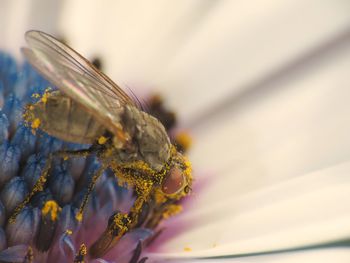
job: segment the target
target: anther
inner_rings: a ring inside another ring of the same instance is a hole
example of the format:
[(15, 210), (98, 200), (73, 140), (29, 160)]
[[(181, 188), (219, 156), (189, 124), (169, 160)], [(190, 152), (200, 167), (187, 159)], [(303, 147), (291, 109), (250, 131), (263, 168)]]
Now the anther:
[(47, 251), (50, 247), (53, 241), (58, 221), (58, 219), (61, 209), (57, 203), (53, 200), (48, 200), (44, 205), (41, 210), (42, 217), (41, 218), (41, 222), (39, 226), (39, 229), (36, 241), (36, 247), (41, 251)]

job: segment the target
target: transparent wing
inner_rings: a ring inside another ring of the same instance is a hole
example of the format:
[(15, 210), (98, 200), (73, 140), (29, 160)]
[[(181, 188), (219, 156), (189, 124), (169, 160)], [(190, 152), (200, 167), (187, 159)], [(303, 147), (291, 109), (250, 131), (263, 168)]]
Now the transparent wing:
[(42, 75), (63, 92), (77, 102), (89, 112), (103, 125), (109, 130), (115, 134), (120, 134), (121, 130), (119, 119), (121, 110), (124, 105), (129, 104), (137, 107), (130, 97), (108, 77), (93, 66), (90, 62), (75, 51), (48, 34), (38, 31), (28, 31), (25, 35), (29, 48), (23, 48), (22, 51), (28, 60)]

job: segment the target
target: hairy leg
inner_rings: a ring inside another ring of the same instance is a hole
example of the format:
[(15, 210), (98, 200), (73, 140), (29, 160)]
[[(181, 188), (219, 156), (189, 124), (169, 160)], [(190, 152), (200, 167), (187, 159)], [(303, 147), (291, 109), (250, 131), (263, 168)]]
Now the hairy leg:
[(43, 170), (42, 173), (31, 191), (25, 198), (14, 210), (9, 220), (10, 223), (14, 223), (16, 219), (17, 216), (20, 212), (31, 200), (34, 195), (38, 192), (43, 191), (43, 189), (47, 181), (50, 174), (49, 173), (52, 163), (54, 157), (61, 157), (65, 159), (73, 157), (85, 157), (91, 154), (91, 150), (87, 149), (86, 150), (68, 151), (59, 151), (49, 154), (49, 155)]
[[(140, 176), (140, 173), (148, 171), (147, 169), (143, 170), (138, 169), (135, 177), (132, 173), (124, 174), (119, 174), (117, 179), (121, 179), (129, 184), (134, 186), (137, 197), (129, 213), (125, 214), (121, 213), (117, 211), (110, 217), (107, 228), (102, 234), (98, 240), (92, 245), (89, 252), (92, 257), (97, 258), (103, 255), (117, 243), (123, 235), (134, 228), (142, 211), (143, 204), (149, 201), (153, 188), (154, 183), (151, 179), (147, 179), (147, 176), (143, 177)], [(125, 167), (130, 167), (130, 165), (125, 165)]]
[(78, 212), (75, 217), (78, 221), (82, 221), (83, 216), (83, 212), (86, 205), (88, 201), (88, 199), (95, 186), (96, 183), (100, 177), (103, 173), (103, 172), (107, 167), (106, 165), (102, 165), (95, 173), (91, 179), (91, 180), (87, 189), (87, 191), (84, 196), (83, 200), (79, 208)]

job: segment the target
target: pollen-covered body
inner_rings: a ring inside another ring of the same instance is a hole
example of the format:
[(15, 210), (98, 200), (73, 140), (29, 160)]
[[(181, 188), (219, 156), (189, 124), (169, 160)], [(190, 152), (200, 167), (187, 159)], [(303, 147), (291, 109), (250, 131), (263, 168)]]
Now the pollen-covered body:
[[(102, 165), (100, 169), (93, 177), (79, 211), (76, 216), (77, 220), (82, 220), (83, 211), (88, 199), (89, 194), (100, 176), (105, 169), (110, 168), (116, 176), (119, 184), (133, 188), (138, 198), (127, 215), (116, 214), (104, 233), (90, 250), (93, 255), (97, 257), (109, 249), (128, 231), (137, 225), (143, 224), (149, 226), (155, 227), (161, 219), (180, 211), (179, 206), (173, 203), (188, 193), (183, 184), (190, 185), (192, 180), (191, 176), (190, 165), (182, 155), (176, 151), (175, 147), (171, 143), (163, 125), (157, 119), (142, 111), (130, 105), (120, 107), (119, 116), (115, 116), (123, 134), (118, 137), (113, 135), (78, 103), (58, 91), (51, 91), (44, 94), (37, 103), (28, 105), (24, 116), (26, 121), (34, 129), (41, 129), (51, 135), (70, 142), (91, 144), (90, 149), (74, 152), (64, 152), (58, 155), (63, 157), (74, 156), (86, 156), (90, 154), (96, 154)], [(154, 206), (152, 210), (153, 217), (147, 219), (139, 218), (144, 205), (152, 202)], [(183, 171), (179, 182), (177, 177), (172, 182), (171, 169), (177, 169)], [(170, 188), (176, 187), (174, 193), (165, 194), (164, 183)], [(125, 138), (123, 141), (117, 138)]]
[(171, 143), (164, 126), (155, 118), (145, 112), (116, 84), (75, 51), (48, 34), (38, 31), (28, 31), (25, 36), (30, 47), (21, 49), (29, 62), (48, 80), (57, 87), (59, 91), (48, 91), (35, 103), (27, 106), (24, 118), (34, 130), (40, 129), (65, 141), (77, 143), (91, 144), (91, 148), (71, 151), (58, 151), (50, 154), (41, 175), (30, 192), (25, 198), (23, 202), (16, 207), (10, 219), (11, 222), (15, 221), (17, 215), (31, 200), (36, 193), (42, 190), (49, 176), (54, 157), (66, 160), (72, 157), (85, 157), (93, 153), (100, 161), (101, 165), (92, 176), (75, 217), (78, 221), (82, 220), (85, 207), (97, 181), (106, 169), (111, 169), (114, 173), (119, 184), (127, 186), (134, 189), (136, 200), (128, 213), (123, 214), (117, 211), (110, 217), (107, 228), (89, 249), (90, 257), (97, 258), (104, 254), (116, 244), (124, 234), (137, 226), (142, 226), (154, 228), (162, 219), (180, 211), (177, 201), (189, 193), (192, 181), (190, 163)]

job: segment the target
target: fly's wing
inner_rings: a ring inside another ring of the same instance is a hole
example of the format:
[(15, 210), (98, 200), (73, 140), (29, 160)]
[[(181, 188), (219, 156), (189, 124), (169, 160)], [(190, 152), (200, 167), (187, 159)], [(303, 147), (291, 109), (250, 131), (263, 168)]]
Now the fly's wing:
[(25, 35), (29, 48), (23, 48), (22, 51), (30, 63), (48, 80), (68, 96), (81, 105), (87, 111), (93, 115), (97, 121), (122, 140), (126, 139), (122, 133), (122, 129), (120, 126), (120, 116), (121, 108), (127, 104), (136, 106), (130, 97), (110, 79), (96, 68), (87, 60), (75, 51), (48, 34), (38, 31), (28, 31)]

